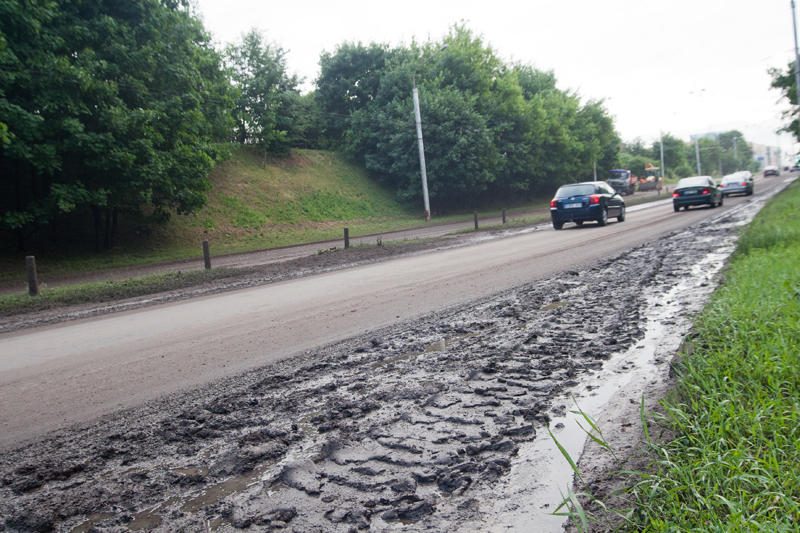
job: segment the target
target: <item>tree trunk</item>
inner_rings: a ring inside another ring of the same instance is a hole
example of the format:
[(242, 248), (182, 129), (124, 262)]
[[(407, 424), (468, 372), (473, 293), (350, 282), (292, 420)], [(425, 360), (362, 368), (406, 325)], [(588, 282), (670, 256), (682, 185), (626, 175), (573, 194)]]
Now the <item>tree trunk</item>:
[(103, 242), (103, 246), (104, 250), (110, 249), (111, 245), (111, 220), (112, 216), (111, 214), (112, 208), (106, 206), (105, 210), (104, 233)]
[(102, 214), (99, 206), (93, 205), (91, 207), (94, 229), (94, 247), (96, 252), (101, 251), (102, 239), (101, 237), (102, 233)]
[(17, 252), (25, 252), (26, 244), (24, 228), (18, 228), (15, 230), (17, 241)]
[(114, 247), (116, 240), (117, 231), (118, 225), (118, 210), (115, 206), (112, 210), (112, 216), (110, 236), (110, 248)]

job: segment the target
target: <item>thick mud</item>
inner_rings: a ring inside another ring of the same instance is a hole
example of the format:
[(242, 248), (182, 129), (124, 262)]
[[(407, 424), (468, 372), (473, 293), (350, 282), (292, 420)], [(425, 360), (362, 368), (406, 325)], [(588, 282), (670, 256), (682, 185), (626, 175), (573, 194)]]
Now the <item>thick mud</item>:
[[(536, 501), (536, 471), (519, 475), (520, 458), (533, 459), (550, 423), (555, 429), (571, 407), (569, 396), (585, 394), (609, 372), (624, 374), (639, 366), (636, 361), (619, 363), (620, 354), (630, 353), (644, 340), (655, 294), (667, 293), (690, 276), (706, 286), (715, 283), (694, 267), (735, 237), (737, 225), (756, 210), (744, 208), (609, 259), (588, 270), (571, 272), (317, 351), (186, 394), (173, 396), (108, 418), (92, 426), (62, 431), (41, 442), (5, 454), (0, 459), (0, 531), (237, 530), (271, 531), (444, 530), (528, 529), (537, 523), (522, 520), (528, 500)], [(566, 465), (542, 466), (541, 478), (555, 469), (566, 483), (572, 476)], [(677, 305), (671, 318), (694, 312)]]

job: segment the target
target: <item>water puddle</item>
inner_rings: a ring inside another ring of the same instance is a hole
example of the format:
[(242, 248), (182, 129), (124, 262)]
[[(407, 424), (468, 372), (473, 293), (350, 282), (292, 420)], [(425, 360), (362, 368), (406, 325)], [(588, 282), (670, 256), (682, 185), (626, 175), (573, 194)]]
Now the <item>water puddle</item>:
[[(665, 378), (668, 371), (668, 363), (691, 325), (690, 315), (699, 310), (714, 287), (708, 281), (718, 272), (733, 249), (732, 237), (713, 253), (709, 253), (691, 267), (691, 273), (665, 294), (648, 296), (647, 324), (644, 338), (625, 351), (614, 355), (598, 373), (588, 375), (567, 396), (555, 401), (554, 405), (563, 407), (563, 415), (552, 416), (550, 428), (556, 438), (575, 461), (580, 457), (587, 439), (583, 428), (590, 429), (578, 412), (578, 408), (596, 420), (620, 392), (639, 386), (646, 386), (655, 379)], [(543, 427), (533, 442), (521, 448), (513, 463), (507, 481), (495, 500), (494, 509), (482, 509), (491, 517), (474, 529), (485, 531), (514, 531), (561, 532), (566, 518), (553, 515), (572, 485), (573, 471)]]
[(95, 525), (106, 520), (114, 517), (115, 515), (111, 513), (94, 513), (96, 514), (89, 515), (87, 519), (82, 523), (78, 525), (72, 529), (72, 533), (87, 533), (93, 530)]

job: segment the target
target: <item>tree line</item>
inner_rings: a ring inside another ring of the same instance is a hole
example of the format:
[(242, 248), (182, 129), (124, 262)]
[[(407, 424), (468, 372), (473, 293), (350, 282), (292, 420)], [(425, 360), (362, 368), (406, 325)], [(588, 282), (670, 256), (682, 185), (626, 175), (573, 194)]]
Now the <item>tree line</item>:
[(647, 144), (637, 140), (622, 145), (619, 158), (622, 167), (631, 170), (634, 175), (645, 176), (645, 167), (649, 165), (660, 167), (662, 146), (663, 142), (664, 173), (669, 178), (679, 178), (697, 174), (697, 157), (699, 153), (700, 171), (705, 175), (723, 176), (741, 170), (757, 170), (758, 164), (754, 161), (752, 149), (742, 133), (737, 129), (704, 136), (697, 140), (696, 147), (694, 142), (686, 142), (670, 134), (663, 134), (660, 140)]
[(436, 209), (475, 207), (503, 198), (520, 198), (571, 180), (590, 178), (594, 167), (601, 173), (618, 165), (620, 141), (602, 101), (583, 101), (577, 94), (557, 88), (554, 74), (525, 65), (505, 63), (487, 43), (463, 26), (456, 26), (440, 41), (391, 47), (380, 43), (344, 43), (320, 57), (320, 74), (311, 93), (301, 93), (300, 80), (288, 73), (285, 50), (253, 31), (221, 50), (215, 47), (188, 0), (0, 0), (0, 233), (15, 237), (19, 250), (46, 239), (60, 241), (90, 236), (96, 249), (113, 247), (121, 216), (148, 224), (195, 211), (205, 204), (210, 169), (227, 155), (232, 143), (252, 146), (268, 158), (297, 146), (341, 150), (406, 201), (417, 200), (421, 195), (411, 90), (416, 84), (420, 95), (431, 198)]

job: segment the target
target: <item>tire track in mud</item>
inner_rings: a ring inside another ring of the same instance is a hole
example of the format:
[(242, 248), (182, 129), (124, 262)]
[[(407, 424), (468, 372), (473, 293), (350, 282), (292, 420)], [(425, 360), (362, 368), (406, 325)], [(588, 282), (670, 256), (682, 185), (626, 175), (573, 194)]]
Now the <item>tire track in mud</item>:
[(368, 336), (324, 348), (193, 393), (165, 399), (86, 428), (60, 432), (47, 440), (4, 454), (0, 461), (0, 531), (232, 529), (318, 531), (382, 530), (397, 527), (445, 529), (481, 514), (481, 502), (492, 496), (492, 485), (510, 469), (510, 460), (521, 446), (535, 438), (552, 416), (566, 408), (553, 402), (586, 374), (597, 371), (613, 353), (626, 349), (643, 335), (646, 287), (667, 288), (691, 268), (695, 255), (714, 249), (714, 235), (730, 235), (736, 227), (708, 222), (632, 250), (581, 272), (570, 272)]

